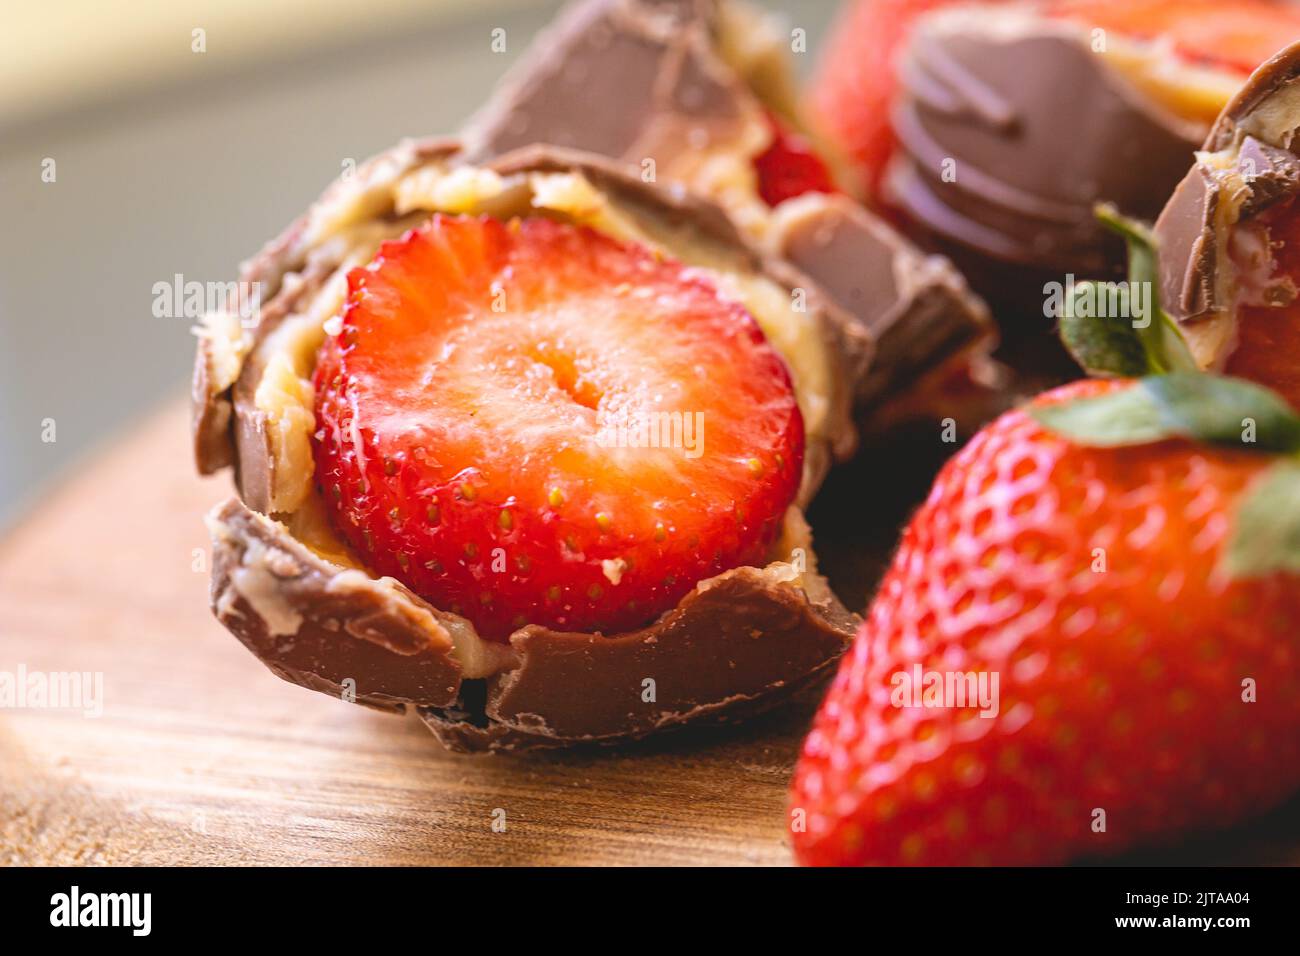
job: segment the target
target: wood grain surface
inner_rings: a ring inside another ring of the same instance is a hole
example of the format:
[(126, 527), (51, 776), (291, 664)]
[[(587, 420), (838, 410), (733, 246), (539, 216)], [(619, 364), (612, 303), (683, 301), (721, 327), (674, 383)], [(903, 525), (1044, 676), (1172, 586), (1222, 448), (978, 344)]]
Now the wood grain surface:
[[(508, 756), (462, 756), (445, 753), (417, 721), (372, 712), (284, 683), (269, 673), (213, 620), (207, 608), (206, 537), (200, 516), (230, 490), (228, 476), (202, 481), (192, 476), (186, 443), (186, 410), (180, 403), (167, 407), (56, 490), (0, 544), (0, 670), (103, 672), (103, 715), (44, 709), (0, 710), (0, 864), (787, 864), (785, 789), (812, 704), (799, 702), (737, 730), (691, 731), (620, 751)], [(887, 555), (898, 520), (926, 488), (923, 472), (906, 479), (880, 461), (916, 457), (896, 448), (877, 451), (839, 473), (812, 517), (833, 511), (840, 534), (826, 548), (842, 557), (841, 592), (864, 589)], [(1293, 804), (1244, 828), (1125, 863), (1300, 862), (1300, 806)], [(848, 540), (857, 542), (861, 561), (848, 561)], [(505, 811), (505, 831), (492, 828), (498, 810)], [(872, 488), (872, 507), (863, 506), (864, 488)]]
[[(355, 863), (360, 864), (781, 864), (790, 859), (783, 837), (785, 787), (811, 705), (795, 706), (738, 731), (686, 736), (621, 752), (509, 757), (448, 755), (418, 721), (380, 714), (292, 686), (273, 676), (218, 625), (208, 611), (204, 512), (231, 492), (228, 475), (204, 481), (193, 477), (186, 444), (186, 408), (170, 406), (48, 497), (36, 513), (0, 543), (0, 670), (103, 672), (103, 716), (40, 709), (0, 711), (0, 863), (221, 864)], [(491, 826), (497, 809), (505, 810), (505, 832)]]

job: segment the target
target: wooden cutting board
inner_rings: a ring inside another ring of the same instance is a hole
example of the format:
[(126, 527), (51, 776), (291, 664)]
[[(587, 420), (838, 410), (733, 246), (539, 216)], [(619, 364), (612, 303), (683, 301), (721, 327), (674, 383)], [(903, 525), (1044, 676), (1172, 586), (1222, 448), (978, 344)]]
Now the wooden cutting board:
[[(623, 751), (508, 756), (462, 756), (445, 753), (415, 719), (391, 718), (277, 680), (218, 626), (207, 609), (205, 510), (231, 492), (228, 476), (202, 481), (192, 476), (187, 444), (187, 408), (172, 404), (84, 467), (0, 543), (0, 670), (102, 672), (103, 715), (42, 709), (0, 710), (0, 864), (786, 864), (785, 790), (812, 706), (800, 703), (737, 730), (686, 733)], [(853, 533), (827, 549), (844, 552), (839, 584), (846, 596), (877, 572), (891, 545), (898, 519), (926, 488), (923, 473), (901, 478), (896, 461), (916, 458), (895, 447), (865, 457), (834, 480), (817, 508)], [(1140, 862), (1300, 862), (1300, 807), (1294, 804), (1250, 826)], [(843, 540), (864, 541), (872, 542), (862, 561), (849, 562)]]
[[(67, 711), (0, 709), (0, 863), (366, 864), (769, 864), (789, 861), (783, 834), (785, 787), (810, 707), (795, 708), (736, 732), (687, 737), (626, 752), (509, 757), (448, 755), (418, 721), (380, 714), (295, 687), (274, 677), (215, 622), (208, 609), (204, 512), (231, 492), (230, 477), (194, 478), (187, 448), (187, 407), (170, 405), (56, 491), (0, 545), (0, 670), (103, 672), (103, 713), (98, 719)], [(497, 810), (505, 810), (505, 831), (492, 828)]]

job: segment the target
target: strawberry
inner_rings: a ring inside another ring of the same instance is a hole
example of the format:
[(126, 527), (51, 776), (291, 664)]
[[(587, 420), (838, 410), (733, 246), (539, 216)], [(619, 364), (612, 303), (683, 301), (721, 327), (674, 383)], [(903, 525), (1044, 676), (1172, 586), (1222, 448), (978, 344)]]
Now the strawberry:
[[(965, 0), (857, 0), (843, 10), (833, 28), (811, 88), (811, 109), (831, 139), (860, 166), (872, 195), (878, 194), (880, 182), (896, 146), (889, 115), (897, 89), (896, 60), (918, 18), (931, 10), (960, 3)], [(1264, 0), (1053, 0), (1039, 6), (1043, 16), (1069, 20), (1134, 38), (1166, 41), (1171, 52), (1184, 60), (1242, 74), (1242, 78), (1294, 38), (1300, 37), (1300, 11)], [(1208, 117), (1212, 119), (1222, 103), (1216, 102)], [(1000, 0), (984, 0), (990, 7)], [(1200, 106), (1193, 96), (1191, 109)]]
[(1245, 74), (1249, 73), (1300, 34), (1300, 12), (1269, 0), (1055, 0), (1045, 8), (1049, 15), (1075, 20), (1096, 27), (1139, 38), (1166, 40), (1174, 53), (1185, 59)]
[[(1284, 305), (1244, 305), (1238, 308), (1235, 345), (1227, 360), (1226, 371), (1230, 374), (1259, 382), (1278, 392), (1296, 408), (1300, 408), (1300, 301), (1294, 300)], [(1300, 208), (1291, 202), (1268, 210), (1259, 216), (1259, 223), (1267, 227), (1273, 259), (1271, 275), (1290, 279), (1294, 287), (1300, 288)]]
[(862, 169), (870, 195), (877, 194), (883, 173), (896, 144), (890, 121), (890, 110), (896, 90), (895, 61), (916, 19), (928, 11), (957, 3), (962, 0), (857, 0), (841, 10), (831, 30), (810, 89), (811, 111), (828, 135)]
[[(795, 853), (806, 864), (1051, 864), (1173, 838), (1192, 827), (1223, 825), (1268, 806), (1300, 787), (1300, 486), (1300, 421), (1280, 399), (1249, 383), (1192, 372), (1139, 380), (1075, 382), (1000, 417), (948, 462), (903, 536), (898, 552), (806, 740), (793, 783), (791, 818)], [(1242, 418), (1256, 422), (1255, 444), (1243, 444)]]
[(773, 134), (772, 143), (754, 161), (760, 195), (767, 204), (773, 207), (786, 200), (809, 192), (832, 193), (837, 191), (828, 167), (805, 138), (786, 128), (776, 117), (768, 115)]
[(340, 328), (320, 349), (316, 374), (316, 476), (335, 527), (372, 570), (393, 576), (439, 607), (465, 615), (486, 638), (502, 639), (525, 622), (584, 632), (628, 630), (670, 608), (700, 580), (736, 566), (762, 563), (800, 480), (804, 431), (788, 372), (745, 308), (722, 297), (703, 274), (634, 244), (620, 243), (588, 228), (537, 218), (510, 221), (436, 216), (428, 225), (384, 244), (368, 267), (352, 271)]

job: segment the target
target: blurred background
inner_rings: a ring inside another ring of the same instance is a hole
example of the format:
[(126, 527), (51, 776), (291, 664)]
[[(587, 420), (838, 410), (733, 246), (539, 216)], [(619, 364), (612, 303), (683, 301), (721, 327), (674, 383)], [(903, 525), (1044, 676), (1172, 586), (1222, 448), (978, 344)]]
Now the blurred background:
[[(154, 285), (181, 274), (186, 281), (222, 282), (234, 279), (237, 265), (288, 224), (344, 168), (408, 136), (454, 132), (561, 4), (555, 0), (208, 0), (136, 0), (126, 5), (94, 0), (8, 5), (0, 35), (0, 533), (35, 506), (44, 490), (159, 404), (186, 393), (193, 347), (189, 319), (154, 317)], [(769, 2), (760, 5), (786, 11), (792, 24), (806, 28), (814, 52), (836, 5), (830, 0)], [(506, 30), (506, 52), (490, 51), (492, 30)]]

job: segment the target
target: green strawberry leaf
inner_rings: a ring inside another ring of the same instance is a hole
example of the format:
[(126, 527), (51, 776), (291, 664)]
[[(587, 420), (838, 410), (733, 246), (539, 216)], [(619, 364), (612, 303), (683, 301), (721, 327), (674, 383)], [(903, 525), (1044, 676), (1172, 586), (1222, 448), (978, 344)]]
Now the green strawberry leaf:
[(1222, 568), (1231, 577), (1261, 576), (1277, 572), (1300, 573), (1300, 461), (1284, 460), (1269, 468), (1247, 491), (1238, 509), (1235, 528), (1223, 555)]
[(1284, 400), (1266, 388), (1244, 380), (1194, 372), (1175, 372), (1141, 379), (1131, 387), (1105, 394), (1053, 405), (1035, 406), (1028, 411), (1042, 426), (1082, 445), (1112, 447), (1146, 444), (1172, 438), (1184, 438), (1230, 447), (1274, 453), (1300, 452), (1300, 417)]
[(1060, 318), (1059, 333), (1061, 340), (1077, 363), (1091, 376), (1140, 377), (1152, 371), (1146, 351), (1130, 320), (1122, 318), (1094, 317), (1092, 304), (1106, 294), (1101, 283), (1087, 282), (1075, 287), (1075, 295), (1063, 303), (1064, 309)]
[(1062, 304), (1059, 333), (1063, 344), (1084, 370), (1093, 375), (1130, 377), (1179, 371), (1195, 371), (1197, 367), (1179, 327), (1160, 306), (1158, 260), (1154, 236), (1144, 224), (1121, 215), (1112, 204), (1098, 204), (1095, 215), (1107, 228), (1125, 238), (1128, 249), (1129, 276), (1126, 283), (1091, 281), (1078, 284)]

